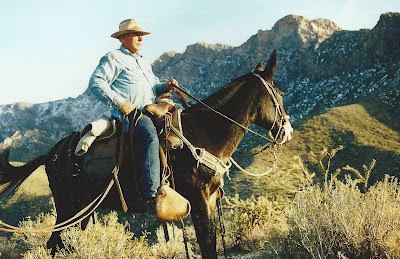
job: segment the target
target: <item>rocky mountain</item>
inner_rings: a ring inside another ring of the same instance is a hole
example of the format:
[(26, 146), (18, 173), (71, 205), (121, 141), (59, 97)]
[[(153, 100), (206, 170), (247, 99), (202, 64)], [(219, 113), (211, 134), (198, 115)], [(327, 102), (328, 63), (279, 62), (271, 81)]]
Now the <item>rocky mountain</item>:
[[(271, 30), (260, 30), (243, 44), (236, 47), (219, 44), (198, 43), (188, 46), (184, 53), (167, 52), (154, 62), (153, 66), (156, 74), (162, 79), (176, 78), (182, 86), (197, 97), (204, 98), (233, 79), (253, 70), (260, 61), (267, 61), (273, 49), (277, 49), (278, 58), (275, 79), (285, 92), (284, 100), (286, 109), (293, 121), (299, 121), (306, 116), (320, 114), (330, 108), (352, 103), (368, 98), (374, 101), (385, 103), (390, 111), (399, 118), (400, 80), (400, 13), (386, 13), (381, 16), (375, 28), (356, 31), (344, 31), (333, 22), (325, 19), (309, 20), (301, 16), (289, 15), (277, 21)], [(87, 123), (106, 113), (108, 108), (98, 102), (87, 91), (76, 98), (70, 98), (53, 102), (38, 104), (19, 103), (0, 106), (0, 149), (14, 147), (11, 159), (25, 161), (45, 152), (60, 139), (74, 130), (79, 130)]]
[(260, 61), (267, 60), (273, 49), (278, 49), (278, 63), (274, 78), (286, 92), (284, 100), (288, 112), (295, 120), (311, 114), (318, 114), (332, 107), (352, 103), (358, 99), (370, 96), (376, 96), (394, 108), (398, 105), (400, 72), (400, 58), (400, 13), (386, 13), (381, 16), (379, 21), (373, 29), (365, 29), (357, 31), (347, 31), (343, 30), (331, 21), (324, 19), (309, 20), (300, 16), (290, 15), (283, 18), (276, 23), (271, 30), (259, 31), (240, 47), (228, 47), (224, 45), (210, 45), (203, 42), (188, 46), (185, 53), (166, 53), (154, 62), (154, 68), (157, 73), (166, 78), (177, 77), (184, 86), (190, 86), (191, 93), (205, 97), (217, 88), (235, 78), (254, 69), (255, 65)]

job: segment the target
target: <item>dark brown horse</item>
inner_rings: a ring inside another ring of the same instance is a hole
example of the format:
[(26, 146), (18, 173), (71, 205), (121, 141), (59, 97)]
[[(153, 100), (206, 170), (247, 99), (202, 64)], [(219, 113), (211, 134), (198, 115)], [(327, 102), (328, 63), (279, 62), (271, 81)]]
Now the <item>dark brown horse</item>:
[[(248, 128), (254, 123), (266, 129), (275, 139), (278, 144), (284, 144), (292, 138), (292, 129), (282, 104), (282, 91), (274, 82), (272, 78), (276, 63), (276, 52), (274, 51), (265, 69), (259, 64), (254, 71), (237, 78), (203, 101), (209, 106)], [(21, 167), (13, 167), (8, 162), (8, 152), (3, 156), (0, 166), (0, 187), (7, 185), (13, 192), (40, 164), (45, 164), (50, 186), (54, 197), (57, 213), (57, 223), (62, 222), (73, 216), (84, 207), (103, 190), (107, 180), (100, 180), (82, 173), (80, 177), (73, 177), (67, 173), (74, 165), (73, 158), (55, 168), (54, 154), (61, 149), (68, 153), (66, 146), (73, 146), (75, 141), (72, 135), (58, 142), (47, 155), (40, 157)], [(203, 258), (217, 258), (215, 212), (218, 189), (223, 181), (223, 175), (196, 161), (191, 151), (186, 145), (183, 149), (176, 149), (169, 152), (170, 164), (174, 173), (176, 190), (189, 200), (192, 206), (191, 216), (195, 226), (197, 238)], [(197, 148), (204, 148), (216, 157), (227, 163), (247, 131), (198, 103), (182, 112), (182, 126), (185, 137)], [(117, 191), (113, 190), (102, 204), (104, 207), (121, 210)], [(62, 247), (62, 243), (58, 232), (53, 232), (48, 244), (48, 248)], [(134, 203), (135, 199), (129, 198), (135, 196), (129, 185), (122, 185), (128, 205)], [(132, 174), (120, 172), (121, 183), (133, 182), (129, 178)], [(121, 170), (127, 166), (127, 161), (133, 158), (125, 155)], [(69, 170), (58, 170), (63, 167), (69, 168)]]

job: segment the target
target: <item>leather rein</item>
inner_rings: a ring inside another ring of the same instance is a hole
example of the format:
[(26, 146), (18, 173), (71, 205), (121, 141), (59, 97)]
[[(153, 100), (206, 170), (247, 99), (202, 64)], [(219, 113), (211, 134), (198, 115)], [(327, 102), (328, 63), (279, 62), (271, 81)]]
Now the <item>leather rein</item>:
[[(271, 127), (268, 131), (269, 138), (260, 134), (241, 124), (229, 117), (213, 108), (197, 98), (178, 86), (174, 85), (174, 87), (180, 91), (181, 93), (177, 94), (184, 104), (187, 99), (186, 97), (184, 101), (181, 97), (182, 93), (186, 95), (190, 97), (210, 110), (222, 117), (226, 119), (245, 130), (250, 132), (268, 141), (267, 145), (263, 147), (260, 151), (252, 153), (243, 153), (237, 150), (236, 152), (247, 155), (254, 155), (258, 154), (262, 152), (267, 148), (272, 146), (273, 148), (277, 144), (277, 140), (282, 131), (284, 123), (291, 117), (287, 115), (283, 116), (283, 110), (276, 96), (276, 91), (273, 86), (264, 79), (260, 75), (253, 72), (252, 74), (260, 80), (266, 89), (272, 101), (275, 108), (274, 115), (274, 121)], [(277, 115), (279, 114), (280, 119), (279, 120), (279, 128), (275, 137), (272, 134), (272, 130), (278, 122)]]

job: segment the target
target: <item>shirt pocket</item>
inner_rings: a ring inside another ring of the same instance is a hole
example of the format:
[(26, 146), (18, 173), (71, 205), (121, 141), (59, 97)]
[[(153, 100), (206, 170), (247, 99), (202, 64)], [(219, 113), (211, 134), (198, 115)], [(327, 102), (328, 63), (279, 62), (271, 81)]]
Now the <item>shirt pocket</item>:
[(131, 81), (131, 82), (135, 83), (138, 81), (144, 80), (142, 78), (142, 73), (140, 67), (136, 64), (128, 64), (130, 65), (126, 65), (122, 68), (124, 72), (126, 79)]

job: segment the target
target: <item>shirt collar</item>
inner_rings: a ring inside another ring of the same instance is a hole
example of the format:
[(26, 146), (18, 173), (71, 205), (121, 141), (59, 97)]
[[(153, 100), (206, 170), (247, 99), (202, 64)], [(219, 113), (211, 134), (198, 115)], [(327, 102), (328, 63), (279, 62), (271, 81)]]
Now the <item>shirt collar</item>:
[(125, 54), (128, 55), (130, 55), (136, 58), (140, 57), (141, 59), (142, 55), (138, 53), (133, 54), (127, 49), (122, 45), (120, 47), (120, 51)]

